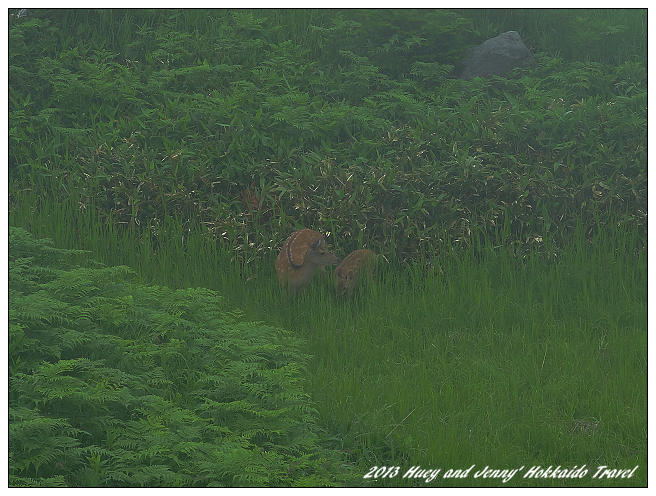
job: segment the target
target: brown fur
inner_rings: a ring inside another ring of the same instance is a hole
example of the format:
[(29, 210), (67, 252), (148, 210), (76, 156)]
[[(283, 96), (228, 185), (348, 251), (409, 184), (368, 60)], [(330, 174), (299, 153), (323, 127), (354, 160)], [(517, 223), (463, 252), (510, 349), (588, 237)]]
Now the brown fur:
[(376, 256), (374, 252), (370, 250), (362, 249), (351, 252), (337, 267), (334, 273), (336, 282), (337, 292), (341, 295), (346, 294), (350, 298), (352, 297), (354, 288), (356, 287), (361, 274), (366, 273), (371, 281), (373, 277), (374, 264)]
[(325, 249), (325, 238), (321, 233), (307, 229), (302, 229), (291, 234), (285, 242), (276, 260), (276, 271), (282, 288), (292, 296), (299, 292), (305, 291), (318, 266), (335, 265), (339, 263), (339, 258)]

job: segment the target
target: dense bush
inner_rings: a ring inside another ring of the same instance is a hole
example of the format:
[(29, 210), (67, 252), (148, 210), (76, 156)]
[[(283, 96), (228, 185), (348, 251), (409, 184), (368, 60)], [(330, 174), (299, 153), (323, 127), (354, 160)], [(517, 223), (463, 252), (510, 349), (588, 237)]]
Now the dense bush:
[[(448, 73), (422, 64), (454, 63), (458, 47), (466, 47), (466, 18), (444, 11), (295, 11), (114, 11), (85, 9), (77, 11), (37, 11), (34, 17), (10, 19), (9, 108), (9, 157), (12, 191), (31, 186), (38, 195), (76, 195), (82, 204), (91, 206), (127, 225), (151, 226), (169, 214), (217, 228), (235, 240), (250, 230), (237, 196), (255, 180), (263, 209), (274, 211), (267, 228), (287, 234), (289, 223), (332, 230), (368, 242), (392, 256), (416, 258), (421, 244), (470, 243), (478, 233), (497, 236), (501, 226), (519, 243), (549, 235), (566, 236), (578, 217), (619, 216), (622, 222), (646, 223), (646, 67), (640, 58), (615, 67), (601, 62), (563, 60), (540, 52), (538, 70), (520, 79), (465, 82), (445, 79)], [(383, 48), (410, 35), (417, 37), (406, 52)], [(450, 41), (421, 41), (431, 33)]]
[(54, 485), (106, 487), (127, 486), (321, 486), (347, 483), (350, 474), (337, 453), (320, 447), (315, 409), (304, 389), (302, 378), (309, 356), (301, 352), (302, 342), (287, 332), (262, 324), (241, 322), (239, 315), (225, 311), (218, 296), (209, 290), (181, 290), (133, 285), (127, 282), (132, 271), (126, 267), (96, 268), (74, 267), (64, 260), (77, 252), (55, 249), (45, 240), (34, 240), (26, 231), (11, 228), (9, 239), (9, 480), (11, 486)]

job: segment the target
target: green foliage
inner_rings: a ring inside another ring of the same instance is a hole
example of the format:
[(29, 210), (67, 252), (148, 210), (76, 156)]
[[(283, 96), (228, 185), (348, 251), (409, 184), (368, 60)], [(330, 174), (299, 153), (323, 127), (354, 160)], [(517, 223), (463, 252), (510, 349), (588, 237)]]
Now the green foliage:
[(458, 11), (462, 16), (470, 19), (477, 37), (474, 44), (478, 44), (501, 33), (512, 30), (519, 32), (527, 46), (535, 53), (542, 53), (563, 58), (568, 61), (589, 62), (597, 62), (612, 65), (621, 65), (627, 62), (645, 58), (647, 47), (646, 9), (467, 9)]
[(125, 278), (132, 272), (125, 267), (61, 269), (60, 258), (70, 257), (75, 252), (53, 249), (47, 242), (34, 240), (24, 230), (10, 229), (9, 365), (9, 412), (10, 486), (58, 485), (100, 487), (137, 486), (271, 486), (344, 484), (350, 479), (337, 454), (318, 445), (317, 413), (305, 390), (301, 373), (305, 370), (309, 356), (301, 352), (302, 342), (288, 333), (264, 324), (240, 322), (240, 315), (226, 312), (216, 294), (204, 289), (173, 290), (132, 285)]
[[(37, 11), (35, 16), (10, 21), (9, 108), (9, 155), (11, 188), (33, 190), (30, 203), (40, 204), (46, 195), (56, 201), (74, 194), (80, 205), (91, 205), (102, 218), (143, 231), (171, 215), (220, 233), (230, 230), (229, 239), (253, 239), (255, 227), (237, 198), (255, 179), (268, 226), (282, 240), (288, 233), (287, 224), (328, 228), (358, 240), (367, 240), (380, 251), (406, 260), (422, 255), (425, 246), (455, 243), (471, 246), (476, 232), (499, 237), (501, 226), (510, 226), (509, 239), (523, 243), (549, 233), (566, 238), (580, 216), (590, 223), (596, 214), (618, 216), (628, 223), (646, 224), (646, 68), (640, 57), (613, 68), (598, 53), (570, 63), (541, 52), (539, 69), (516, 80), (458, 82), (447, 79), (460, 51), (472, 43), (468, 15), (481, 25), (481, 12), (432, 10), (276, 11), (184, 10), (121, 10)], [(640, 19), (625, 17), (618, 21), (591, 10), (587, 29), (610, 36)], [(561, 18), (567, 11), (545, 11), (541, 14), (525, 11), (527, 31)], [(484, 13), (488, 23), (515, 21), (519, 12)], [(572, 26), (571, 36), (589, 36)]]
[(381, 72), (395, 79), (406, 78), (415, 73), (421, 64), (443, 64), (452, 66), (465, 55), (467, 47), (467, 38), (471, 33), (471, 21), (450, 10), (438, 9), (367, 9), (354, 11), (350, 13), (360, 23), (359, 34), (365, 40), (364, 53), (379, 67)]
[[(580, 465), (603, 456), (620, 463), (646, 460), (645, 354), (647, 223), (647, 22), (646, 10), (494, 9), (473, 10), (187, 9), (36, 9), (21, 18), (9, 10), (9, 222), (77, 250), (62, 251), (21, 231), (10, 231), (10, 483), (15, 486), (262, 485), (350, 485), (349, 467), (440, 460), (461, 465), (481, 456), (513, 464), (575, 461)], [(364, 246), (381, 254), (380, 280), (347, 304), (328, 293), (329, 281), (316, 282), (306, 298), (281, 306), (272, 262), (289, 231), (303, 226), (324, 231), (339, 257)], [(507, 30), (518, 30), (540, 64), (508, 78), (463, 82), (452, 77), (467, 48)], [(306, 338), (316, 359), (309, 363), (297, 340), (276, 327), (248, 323), (223, 309), (226, 300)], [(144, 281), (174, 288), (205, 287), (220, 289), (225, 300), (208, 291), (139, 286)], [(91, 249), (107, 266), (87, 260), (79, 248)], [(309, 402), (301, 378), (308, 378), (318, 407)], [(350, 456), (346, 464), (327, 445)]]

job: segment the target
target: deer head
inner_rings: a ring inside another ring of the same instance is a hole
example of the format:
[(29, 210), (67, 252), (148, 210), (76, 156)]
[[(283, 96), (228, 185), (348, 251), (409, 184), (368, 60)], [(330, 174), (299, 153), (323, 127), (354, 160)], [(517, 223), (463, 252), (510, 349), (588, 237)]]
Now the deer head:
[(334, 272), (338, 294), (342, 295), (346, 293), (349, 298), (353, 296), (353, 291), (356, 286), (362, 274), (366, 274), (371, 281), (373, 277), (374, 264), (376, 255), (372, 250), (361, 249), (352, 252), (338, 265)]
[(276, 271), (282, 288), (291, 295), (305, 291), (318, 266), (335, 265), (339, 263), (339, 259), (325, 248), (325, 237), (320, 233), (306, 228), (293, 233), (287, 238), (276, 260)]

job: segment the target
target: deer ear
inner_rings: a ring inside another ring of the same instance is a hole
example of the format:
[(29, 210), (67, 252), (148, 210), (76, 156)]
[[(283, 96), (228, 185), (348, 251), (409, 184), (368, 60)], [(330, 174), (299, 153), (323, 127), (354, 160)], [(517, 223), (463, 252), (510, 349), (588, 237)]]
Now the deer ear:
[(313, 250), (325, 244), (325, 239), (323, 235), (321, 237), (314, 242), (311, 246), (311, 247)]

